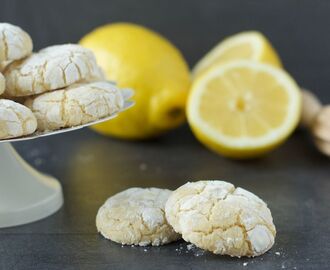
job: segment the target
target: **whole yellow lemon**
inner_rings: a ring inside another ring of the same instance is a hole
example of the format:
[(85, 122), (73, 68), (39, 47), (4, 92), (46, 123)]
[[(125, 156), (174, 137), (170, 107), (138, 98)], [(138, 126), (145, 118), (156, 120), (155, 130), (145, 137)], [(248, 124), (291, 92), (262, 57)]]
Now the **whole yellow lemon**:
[(126, 139), (142, 139), (154, 137), (178, 126), (185, 120), (185, 107), (190, 84), (190, 75), (188, 66), (179, 50), (166, 39), (157, 33), (141, 26), (129, 23), (113, 23), (98, 28), (81, 39), (80, 44), (90, 49), (94, 52), (98, 62), (105, 72), (107, 79), (116, 81), (119, 87), (132, 88), (135, 92), (133, 99), (136, 104), (130, 109), (122, 113), (116, 118), (110, 121), (95, 125), (93, 129), (100, 133)]

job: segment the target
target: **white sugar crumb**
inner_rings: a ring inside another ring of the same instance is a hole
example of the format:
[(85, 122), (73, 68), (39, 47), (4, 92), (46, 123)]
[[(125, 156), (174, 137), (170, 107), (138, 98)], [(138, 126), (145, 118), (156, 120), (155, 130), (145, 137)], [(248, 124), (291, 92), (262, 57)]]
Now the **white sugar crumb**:
[(145, 252), (149, 251), (145, 248), (145, 249), (142, 250)]
[(197, 247), (193, 244), (188, 244), (184, 246), (182, 245), (184, 244), (180, 244), (180, 246), (174, 250), (179, 254), (186, 253), (186, 254), (190, 253), (196, 257), (198, 257), (204, 255), (206, 251), (201, 249)]
[(187, 247), (188, 250), (190, 250), (195, 246), (192, 244), (188, 244)]
[(198, 257), (204, 255), (204, 254), (206, 251), (199, 248), (192, 244), (188, 244), (190, 245), (187, 245), (187, 250), (192, 252), (195, 257)]
[(147, 164), (143, 163), (142, 162), (139, 166), (139, 168), (141, 171), (145, 171), (147, 168)]
[(180, 254), (183, 250), (183, 247), (181, 243), (180, 246), (174, 250)]
[(248, 262), (244, 262), (243, 265), (243, 266), (247, 266), (248, 264)]
[(275, 252), (275, 255), (280, 256), (280, 252)]

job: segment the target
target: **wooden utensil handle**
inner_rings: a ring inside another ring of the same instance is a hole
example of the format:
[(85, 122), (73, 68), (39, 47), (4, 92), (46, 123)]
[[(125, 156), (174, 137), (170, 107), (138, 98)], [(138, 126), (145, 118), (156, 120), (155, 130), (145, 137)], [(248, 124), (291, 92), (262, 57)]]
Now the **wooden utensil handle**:
[(307, 90), (302, 89), (302, 95), (303, 103), (302, 107), (301, 124), (302, 126), (307, 128), (311, 134), (313, 138), (314, 143), (318, 150), (324, 154), (330, 157), (330, 105), (323, 106), (317, 97), (311, 92)]
[(302, 107), (301, 124), (302, 126), (307, 128), (311, 128), (313, 121), (322, 108), (322, 105), (318, 98), (311, 92), (305, 89), (302, 89)]

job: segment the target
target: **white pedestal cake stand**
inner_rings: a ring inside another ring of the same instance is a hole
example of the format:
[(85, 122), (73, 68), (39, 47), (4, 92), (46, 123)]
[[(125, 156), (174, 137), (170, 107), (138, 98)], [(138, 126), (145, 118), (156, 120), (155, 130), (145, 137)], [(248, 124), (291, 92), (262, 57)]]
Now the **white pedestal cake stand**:
[[(0, 228), (15, 226), (24, 224), (39, 220), (52, 214), (58, 210), (63, 204), (63, 197), (61, 184), (58, 180), (50, 176), (41, 173), (33, 168), (21, 158), (11, 145), (10, 142), (30, 140), (80, 129), (84, 127), (112, 119), (117, 116), (117, 113), (97, 121), (76, 127), (63, 129), (53, 132), (33, 134), (29, 136), (12, 139), (0, 140)], [(122, 111), (127, 109), (133, 105), (133, 102), (127, 100), (132, 96), (133, 91), (124, 88), (125, 105)]]

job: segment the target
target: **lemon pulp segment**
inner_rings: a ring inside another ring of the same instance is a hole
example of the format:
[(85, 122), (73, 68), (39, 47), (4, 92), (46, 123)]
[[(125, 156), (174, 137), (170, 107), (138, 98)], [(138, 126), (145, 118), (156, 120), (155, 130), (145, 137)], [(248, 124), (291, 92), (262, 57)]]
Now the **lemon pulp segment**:
[(300, 95), (298, 87), (288, 74), (281, 70), (268, 65), (249, 61), (238, 60), (213, 68), (193, 83), (192, 89), (189, 99), (187, 111), (189, 122), (199, 138), (212, 148), (224, 148), (236, 156), (245, 155), (247, 150), (253, 155), (253, 151), (258, 152), (271, 148), (285, 139), (297, 125), (300, 113)]

